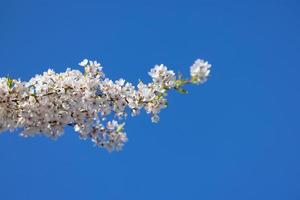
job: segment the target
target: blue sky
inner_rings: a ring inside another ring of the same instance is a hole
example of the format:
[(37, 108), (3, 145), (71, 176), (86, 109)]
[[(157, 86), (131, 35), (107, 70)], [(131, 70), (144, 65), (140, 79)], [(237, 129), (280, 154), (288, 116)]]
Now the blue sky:
[(4, 133), (0, 135), (0, 199), (7, 200), (70, 199), (151, 200), (156, 199), (223, 200), (271, 199), (300, 200), (300, 125), (299, 121), (300, 105), (299, 61), (300, 45), (300, 4), (296, 1), (204, 1), (157, 1), (32, 1), (0, 0), (0, 76), (8, 75), (25, 80), (51, 67), (60, 73), (67, 67), (77, 68), (77, 63), (84, 58), (96, 59), (101, 62), (107, 75), (113, 79), (122, 77), (134, 83), (139, 79), (151, 81), (146, 72), (155, 64), (163, 63), (175, 70), (188, 74), (188, 66), (198, 57), (208, 60), (213, 65), (211, 77), (205, 85), (198, 87), (188, 87), (189, 95), (182, 95), (174, 92), (169, 95), (169, 108), (162, 111), (160, 124), (152, 124), (146, 113), (128, 120), (126, 130), (130, 139), (122, 152), (112, 154), (94, 147), (87, 141), (81, 141), (71, 129), (67, 128), (63, 137), (56, 141), (41, 137), (23, 139), (15, 133)]

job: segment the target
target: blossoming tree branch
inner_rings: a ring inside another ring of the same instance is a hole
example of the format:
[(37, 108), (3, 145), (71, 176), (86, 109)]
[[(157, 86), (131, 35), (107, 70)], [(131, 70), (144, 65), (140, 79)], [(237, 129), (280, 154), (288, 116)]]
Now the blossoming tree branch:
[(82, 139), (89, 139), (98, 146), (106, 149), (110, 151), (122, 149), (124, 143), (128, 140), (124, 130), (125, 120), (128, 115), (137, 116), (143, 108), (150, 115), (153, 122), (158, 122), (159, 118), (158, 114), (162, 109), (167, 107), (167, 92), (171, 90), (176, 90), (182, 93), (187, 93), (182, 87), (187, 84), (200, 84), (205, 82), (210, 72), (211, 65), (207, 62), (200, 59), (196, 60), (190, 68), (190, 77), (186, 79), (180, 74), (176, 74), (163, 65), (157, 65), (150, 70), (149, 74), (152, 78), (152, 82), (147, 84), (140, 81), (136, 87), (130, 83), (122, 79), (115, 81), (106, 78), (99, 63), (85, 59), (78, 64), (84, 68), (83, 73), (81, 71), (68, 69), (62, 73), (56, 73), (50, 69), (41, 75), (37, 75), (27, 82), (24, 82), (7, 77), (0, 78), (0, 131), (8, 131), (21, 130), (20, 135), (26, 137), (41, 134), (54, 138), (61, 136), (65, 126), (72, 126)]

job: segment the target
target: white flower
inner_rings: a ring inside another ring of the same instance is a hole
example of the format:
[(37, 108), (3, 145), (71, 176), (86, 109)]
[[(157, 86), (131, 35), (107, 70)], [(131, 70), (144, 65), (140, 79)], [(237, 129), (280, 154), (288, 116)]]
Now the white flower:
[(81, 128), (77, 123), (74, 127), (74, 130), (77, 132), (79, 132)]
[(174, 87), (176, 78), (175, 74), (172, 70), (168, 70), (167, 67), (161, 64), (162, 65), (155, 65), (155, 67), (151, 69), (149, 73), (148, 74), (152, 77), (153, 81), (154, 82), (162, 86), (163, 87), (171, 88)]
[(83, 67), (87, 65), (89, 61), (87, 60), (89, 59), (85, 59), (78, 64)]
[(116, 83), (116, 84), (120, 86), (123, 86), (125, 84), (125, 80), (124, 79), (120, 79), (114, 82)]
[(192, 79), (193, 82), (198, 83), (202, 83), (206, 81), (208, 76), (210, 72), (210, 68), (212, 66), (206, 61), (199, 59), (198, 58), (190, 68), (190, 72)]

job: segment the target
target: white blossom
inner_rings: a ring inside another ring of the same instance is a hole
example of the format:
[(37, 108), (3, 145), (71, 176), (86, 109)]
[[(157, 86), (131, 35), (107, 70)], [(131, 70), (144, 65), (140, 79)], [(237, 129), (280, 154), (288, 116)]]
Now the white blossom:
[(202, 83), (206, 81), (209, 74), (210, 73), (210, 69), (211, 65), (206, 61), (199, 59), (198, 58), (190, 68), (190, 72), (192, 79), (195, 83)]
[(175, 82), (176, 78), (175, 74), (172, 70), (168, 70), (167, 67), (161, 64), (162, 65), (155, 65), (155, 67), (150, 70), (149, 74), (152, 78), (154, 83), (155, 83), (161, 86), (162, 88), (163, 89), (168, 88), (168, 89), (173, 87), (175, 86)]
[(123, 145), (128, 139), (124, 130), (125, 120), (130, 112), (132, 116), (138, 115), (143, 110), (150, 114), (152, 122), (158, 122), (159, 118), (159, 114), (162, 109), (167, 107), (167, 92), (173, 88), (181, 92), (184, 91), (183, 86), (189, 83), (200, 83), (204, 82), (209, 74), (211, 65), (202, 60), (197, 60), (191, 67), (191, 79), (176, 78), (176, 74), (163, 65), (157, 65), (148, 73), (152, 78), (153, 82), (147, 83), (140, 82), (136, 87), (123, 79), (113, 81), (105, 77), (101, 66), (98, 62), (85, 59), (78, 64), (84, 68), (84, 73), (78, 70), (72, 70), (68, 68), (64, 73), (58, 73), (50, 69), (42, 74), (37, 75), (26, 82), (9, 78), (0, 78), (0, 131), (13, 131), (17, 129), (21, 131), (20, 135), (26, 137), (42, 134), (52, 138), (57, 138), (62, 135), (65, 126), (72, 126), (75, 132), (78, 132), (81, 139), (90, 139), (95, 145), (106, 149), (110, 151), (122, 149)]
[(79, 63), (79, 65), (84, 67), (85, 66), (88, 64), (88, 59), (85, 59)]

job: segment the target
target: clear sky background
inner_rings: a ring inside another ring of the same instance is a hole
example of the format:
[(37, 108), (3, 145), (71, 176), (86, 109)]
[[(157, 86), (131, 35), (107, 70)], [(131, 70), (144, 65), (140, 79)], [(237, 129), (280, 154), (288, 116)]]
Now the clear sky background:
[(79, 68), (76, 64), (84, 58), (96, 59), (102, 63), (107, 76), (116, 79), (122, 77), (134, 83), (139, 79), (150, 81), (147, 72), (153, 65), (162, 63), (188, 76), (190, 64), (198, 57), (208, 60), (213, 66), (210, 81), (199, 87), (188, 87), (189, 95), (183, 95), (172, 92), (169, 96), (169, 108), (162, 111), (160, 124), (152, 124), (150, 118), (144, 113), (138, 117), (129, 119), (126, 128), (129, 140), (122, 152), (110, 154), (104, 150), (96, 148), (88, 141), (81, 141), (73, 130), (67, 128), (64, 136), (56, 141), (43, 137), (23, 139), (16, 133), (4, 133), (0, 135), (0, 200), (51, 200), (55, 199), (90, 200), (167, 200), (201, 200), (254, 200), (300, 200), (300, 105), (299, 59), (300, 47), (300, 4), (298, 0), (283, 1), (175, 1), (154, 0), (150, 1), (80, 1), (72, 0), (32, 1), (0, 0), (0, 76), (8, 75), (25, 80), (50, 68), (58, 72), (64, 71), (66, 67)]

